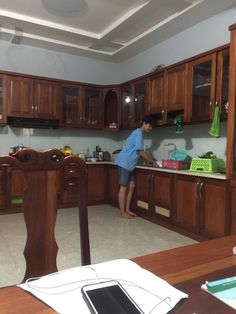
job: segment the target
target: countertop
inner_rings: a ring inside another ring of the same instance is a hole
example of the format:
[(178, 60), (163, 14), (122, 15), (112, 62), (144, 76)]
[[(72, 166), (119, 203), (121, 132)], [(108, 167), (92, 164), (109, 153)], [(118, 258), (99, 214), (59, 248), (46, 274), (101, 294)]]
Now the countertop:
[[(217, 173), (195, 172), (188, 170), (177, 170), (164, 168), (148, 166), (142, 166), (140, 165), (135, 168), (142, 169), (156, 171), (169, 173), (173, 173), (181, 175), (195, 176), (199, 177), (203, 177), (215, 179), (226, 180), (226, 175), (224, 174)], [(86, 162), (86, 164), (114, 164), (114, 162), (112, 161), (99, 161), (95, 162)]]

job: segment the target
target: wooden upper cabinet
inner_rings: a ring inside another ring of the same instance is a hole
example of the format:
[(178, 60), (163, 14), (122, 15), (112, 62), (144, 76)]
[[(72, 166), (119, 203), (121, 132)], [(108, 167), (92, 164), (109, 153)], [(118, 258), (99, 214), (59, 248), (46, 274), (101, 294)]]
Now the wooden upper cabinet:
[(226, 118), (228, 107), (228, 95), (229, 73), (229, 50), (227, 49), (210, 54), (192, 61), (189, 66), (189, 120), (198, 122), (205, 121), (210, 121), (213, 119), (214, 109), (216, 105), (220, 105), (222, 117)]
[(34, 108), (34, 80), (29, 78), (24, 77), (12, 76), (7, 76), (7, 115), (10, 116), (30, 117), (34, 116), (35, 111)]
[(61, 107), (60, 114), (60, 126), (65, 127), (74, 127), (72, 128), (80, 127), (82, 122), (82, 87), (78, 85), (66, 84), (62, 84), (60, 87), (60, 103)]
[(145, 105), (145, 114), (159, 113), (164, 114), (164, 105), (165, 107), (164, 98), (164, 73), (162, 70), (162, 72), (154, 74), (148, 78), (148, 101)]
[(121, 91), (119, 87), (107, 87), (103, 89), (103, 94), (104, 114), (104, 128), (110, 130), (117, 130), (120, 128), (121, 122), (120, 106), (121, 106), (120, 102), (121, 96)]
[(57, 84), (53, 82), (45, 80), (37, 80), (25, 77), (13, 76), (7, 76), (6, 84), (7, 84), (6, 94), (7, 106), (7, 116), (20, 117), (28, 117), (51, 118), (57, 118)]
[(42, 80), (35, 80), (34, 89), (34, 105), (35, 115), (40, 118), (49, 118), (53, 119), (58, 117), (58, 108), (57, 110), (58, 102), (58, 84), (54, 82), (50, 81)]
[(173, 118), (179, 114), (184, 114), (185, 120), (187, 120), (187, 70), (188, 64), (184, 64), (177, 66), (169, 67), (164, 70), (162, 70), (158, 73), (151, 75), (148, 80), (148, 84), (149, 100), (145, 108), (146, 114), (156, 114), (157, 119), (157, 123), (162, 124), (173, 122)]
[(167, 119), (168, 117), (168, 113), (170, 112), (183, 113), (184, 115), (185, 120), (187, 120), (187, 80), (188, 68), (188, 64), (183, 64), (183, 65), (167, 68), (165, 75), (164, 87), (165, 89), (164, 97), (165, 99), (164, 104), (165, 102), (165, 109), (167, 112)]
[(2, 125), (6, 124), (6, 79), (4, 75), (0, 75), (0, 125)]
[(84, 88), (83, 86), (83, 106), (82, 123), (82, 127), (85, 128), (99, 129), (103, 128), (103, 116), (104, 110), (102, 100), (102, 89), (98, 87), (89, 86), (85, 86)]
[(122, 94), (122, 105), (121, 103), (122, 110), (121, 108), (122, 114), (122, 128), (130, 128), (139, 127), (141, 123), (143, 116), (143, 112), (145, 107), (147, 94), (147, 82), (144, 78), (144, 80), (140, 80), (133, 82), (129, 84), (123, 85), (121, 90)]
[(221, 117), (222, 119), (226, 119), (228, 114), (228, 108), (229, 88), (229, 63), (230, 59), (229, 52), (229, 48), (218, 52), (217, 57), (217, 74), (216, 93), (215, 100), (216, 100), (221, 109)]

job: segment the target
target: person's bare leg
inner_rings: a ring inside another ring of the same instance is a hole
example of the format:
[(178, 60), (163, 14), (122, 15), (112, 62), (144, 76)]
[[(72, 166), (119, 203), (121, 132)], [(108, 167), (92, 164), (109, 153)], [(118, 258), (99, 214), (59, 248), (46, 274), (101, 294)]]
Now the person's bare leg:
[(120, 214), (122, 218), (132, 218), (132, 216), (126, 212), (126, 202), (127, 190), (127, 186), (121, 185), (120, 186), (118, 196), (120, 210)]
[(132, 216), (134, 217), (137, 215), (134, 212), (130, 211), (130, 207), (132, 199), (132, 198), (134, 191), (135, 185), (134, 181), (130, 181), (129, 184), (127, 193), (126, 204), (126, 213), (127, 213)]

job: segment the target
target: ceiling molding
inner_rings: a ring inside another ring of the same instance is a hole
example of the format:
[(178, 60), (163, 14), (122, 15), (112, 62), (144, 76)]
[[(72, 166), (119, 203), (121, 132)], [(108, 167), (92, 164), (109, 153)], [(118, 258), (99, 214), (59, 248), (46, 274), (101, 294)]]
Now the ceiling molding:
[[(86, 55), (96, 58), (102, 58), (108, 60), (129, 58), (138, 53), (173, 36), (178, 32), (188, 28), (212, 16), (225, 10), (236, 6), (236, 0), (156, 0), (83, 0), (84, 7), (79, 11), (64, 13), (59, 15), (53, 14), (45, 9), (45, 0), (34, 0), (8, 1), (0, 0), (0, 17), (1, 23), (0, 38), (4, 40), (8, 40), (13, 44), (26, 45), (81, 55)], [(69, 3), (69, 1), (62, 4)]]

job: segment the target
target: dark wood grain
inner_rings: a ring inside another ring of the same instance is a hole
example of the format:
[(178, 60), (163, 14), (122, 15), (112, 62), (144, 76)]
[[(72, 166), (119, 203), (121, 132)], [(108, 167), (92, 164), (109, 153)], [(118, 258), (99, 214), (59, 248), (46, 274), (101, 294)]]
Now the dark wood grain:
[[(235, 276), (236, 270), (236, 257), (232, 253), (232, 249), (235, 245), (236, 241), (236, 236), (226, 237), (186, 246), (161, 252), (133, 258), (134, 262), (164, 279), (176, 287), (189, 295), (189, 298), (183, 300), (170, 312), (178, 314), (187, 314), (191, 313), (204, 314), (212, 313), (217, 314), (229, 314), (236, 312), (229, 307), (200, 289), (201, 285), (207, 280), (213, 280), (225, 277)], [(17, 313), (32, 314), (43, 314), (56, 313), (51, 309), (33, 296), (17, 287), (13, 286), (0, 289), (0, 314), (13, 314)]]
[(60, 168), (69, 164), (76, 164), (79, 170), (78, 179), (79, 180), (78, 199), (77, 203), (79, 210), (78, 215), (79, 219), (79, 223), (81, 251), (81, 265), (90, 264), (90, 253), (88, 227), (87, 204), (87, 171), (85, 162), (81, 159), (76, 157), (64, 157), (61, 151), (54, 149), (46, 151), (37, 151), (30, 149), (24, 149), (12, 156), (0, 156), (0, 165), (9, 167), (12, 166), (22, 171), (24, 175), (23, 194), (24, 199), (23, 206), (24, 217), (27, 231), (27, 238), (24, 252), (26, 263), (26, 271), (24, 280), (31, 277), (37, 277), (57, 271), (56, 259), (58, 249), (54, 234), (57, 211), (57, 172)]

